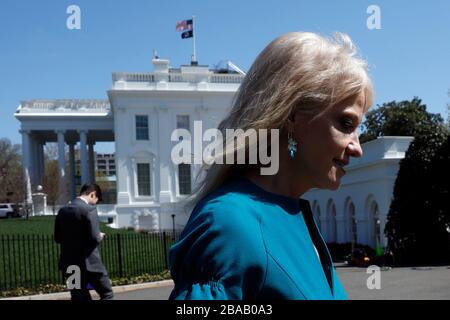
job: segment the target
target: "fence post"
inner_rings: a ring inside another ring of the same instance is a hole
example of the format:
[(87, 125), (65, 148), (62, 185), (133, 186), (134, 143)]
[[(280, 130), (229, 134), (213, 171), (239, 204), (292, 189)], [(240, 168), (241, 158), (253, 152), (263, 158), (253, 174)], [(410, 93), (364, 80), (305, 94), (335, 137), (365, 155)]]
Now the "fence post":
[(121, 246), (121, 242), (120, 233), (117, 234), (117, 239), (118, 255), (119, 273), (119, 277), (123, 277), (122, 261)]
[(163, 240), (164, 250), (165, 266), (165, 270), (168, 270), (168, 259), (167, 248), (166, 237), (166, 233), (167, 232), (163, 231)]
[(3, 262), (3, 272), (4, 278), (3, 278), (0, 273), (0, 290), (4, 290), (2, 289), (6, 288), (6, 281), (7, 277), (6, 272), (6, 262), (4, 246), (4, 236), (2, 233), (1, 238), (2, 255), (1, 258)]

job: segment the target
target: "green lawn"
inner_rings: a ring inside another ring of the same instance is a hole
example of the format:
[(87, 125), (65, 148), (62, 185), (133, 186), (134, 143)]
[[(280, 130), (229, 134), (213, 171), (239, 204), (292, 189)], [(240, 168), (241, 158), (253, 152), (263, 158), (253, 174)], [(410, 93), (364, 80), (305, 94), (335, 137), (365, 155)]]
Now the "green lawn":
[[(57, 266), (57, 262), (59, 254), (59, 247), (53, 240), (54, 216), (34, 217), (27, 219), (0, 219), (0, 290), (21, 287), (34, 288), (43, 284), (50, 284), (61, 283), (61, 278)], [(174, 241), (172, 234), (167, 233), (164, 238), (163, 233), (137, 233), (133, 231), (113, 229), (101, 223), (101, 231), (107, 234), (100, 247), (102, 258), (111, 278), (116, 279), (147, 274), (158, 274), (168, 269), (167, 260), (169, 247)]]
[[(12, 234), (23, 234), (44, 235), (53, 234), (55, 216), (41, 216), (37, 217), (32, 217), (28, 219), (17, 218), (9, 219), (0, 219), (0, 235), (5, 234), (11, 235)], [(115, 229), (108, 227), (105, 223), (100, 223), (100, 227), (101, 231), (107, 234), (135, 234), (135, 232), (123, 229)]]

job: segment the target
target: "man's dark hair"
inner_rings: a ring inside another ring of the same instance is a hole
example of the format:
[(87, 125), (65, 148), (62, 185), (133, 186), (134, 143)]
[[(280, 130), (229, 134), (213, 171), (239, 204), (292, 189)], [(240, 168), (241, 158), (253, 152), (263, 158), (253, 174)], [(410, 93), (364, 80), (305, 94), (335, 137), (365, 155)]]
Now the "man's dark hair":
[(97, 197), (99, 202), (103, 201), (102, 200), (102, 192), (100, 186), (96, 184), (92, 183), (88, 183), (83, 185), (80, 190), (80, 195), (87, 195), (95, 191)]

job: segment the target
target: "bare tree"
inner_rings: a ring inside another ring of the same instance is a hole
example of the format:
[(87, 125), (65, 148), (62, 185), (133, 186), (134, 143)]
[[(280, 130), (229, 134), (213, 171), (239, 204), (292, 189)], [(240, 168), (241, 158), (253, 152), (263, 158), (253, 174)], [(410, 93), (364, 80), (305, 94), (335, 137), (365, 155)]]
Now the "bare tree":
[(55, 207), (58, 199), (59, 191), (59, 174), (58, 153), (58, 147), (55, 143), (45, 144), (44, 156), (45, 158), (45, 171), (43, 185), (43, 190), (47, 197), (47, 204), (52, 206), (54, 215), (55, 213)]
[(21, 161), (21, 144), (12, 144), (10, 140), (6, 138), (1, 138), (0, 141), (0, 202), (10, 202), (17, 203), (22, 202), (24, 198), (23, 175), (23, 169)]

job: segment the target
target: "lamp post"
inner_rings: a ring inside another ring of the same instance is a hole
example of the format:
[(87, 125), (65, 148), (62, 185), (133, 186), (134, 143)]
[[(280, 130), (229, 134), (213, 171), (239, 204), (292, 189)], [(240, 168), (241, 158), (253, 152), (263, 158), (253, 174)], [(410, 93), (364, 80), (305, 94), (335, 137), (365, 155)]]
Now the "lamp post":
[(175, 240), (175, 214), (172, 214), (171, 217), (172, 217), (173, 231), (173, 240)]
[[(449, 250), (450, 248), (450, 226), (449, 224), (446, 228), (447, 234), (448, 232), (449, 240)], [(449, 268), (450, 270), (450, 267)]]

